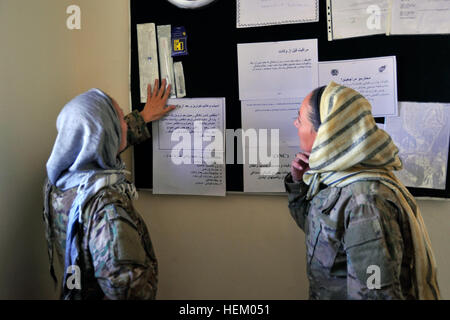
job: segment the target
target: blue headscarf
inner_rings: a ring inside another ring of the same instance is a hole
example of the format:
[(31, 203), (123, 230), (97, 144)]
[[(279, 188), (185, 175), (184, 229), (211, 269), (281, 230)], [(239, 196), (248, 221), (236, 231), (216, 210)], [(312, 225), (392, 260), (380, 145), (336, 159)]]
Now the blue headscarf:
[[(81, 238), (78, 232), (82, 230), (82, 213), (87, 203), (100, 189), (111, 186), (132, 198), (136, 198), (136, 192), (134, 186), (126, 180), (123, 162), (118, 155), (122, 135), (119, 117), (112, 102), (111, 98), (99, 89), (91, 89), (75, 98), (66, 105), (58, 116), (57, 123), (58, 135), (50, 157), (47, 163), (47, 171), (49, 182), (60, 190), (65, 191), (77, 187), (77, 194), (72, 204), (68, 219), (63, 286), (63, 297), (67, 299), (71, 298), (79, 288), (70, 290), (67, 286), (68, 268), (72, 266), (80, 266), (80, 246)], [(51, 271), (54, 276), (52, 261), (51, 262)]]

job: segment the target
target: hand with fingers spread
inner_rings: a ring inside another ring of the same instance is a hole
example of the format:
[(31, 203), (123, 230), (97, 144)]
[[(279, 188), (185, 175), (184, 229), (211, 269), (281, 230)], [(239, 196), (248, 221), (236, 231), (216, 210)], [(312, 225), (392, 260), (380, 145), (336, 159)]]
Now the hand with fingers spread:
[(150, 84), (148, 85), (147, 96), (147, 102), (141, 114), (145, 122), (149, 122), (158, 120), (168, 113), (176, 108), (175, 106), (166, 106), (171, 90), (171, 85), (169, 84), (166, 89), (166, 80), (164, 79), (162, 80), (161, 87), (159, 85), (159, 79), (156, 79), (154, 84), (153, 91)]
[(302, 181), (304, 173), (310, 169), (309, 164), (309, 154), (305, 153), (299, 153), (295, 156), (297, 157), (292, 161), (291, 166), (291, 171), (292, 179), (296, 182)]

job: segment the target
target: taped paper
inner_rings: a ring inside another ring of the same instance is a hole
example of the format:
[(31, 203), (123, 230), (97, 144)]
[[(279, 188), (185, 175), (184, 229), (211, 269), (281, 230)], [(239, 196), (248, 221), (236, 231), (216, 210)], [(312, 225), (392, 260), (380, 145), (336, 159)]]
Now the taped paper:
[(172, 88), (170, 98), (175, 98), (176, 96), (174, 87), (175, 87), (174, 75), (171, 42), (171, 25), (164, 25), (162, 26), (157, 26), (158, 36), (159, 53), (160, 67), (161, 80), (166, 78), (167, 85), (171, 84)]
[(174, 65), (175, 82), (176, 86), (176, 90), (177, 98), (182, 98), (186, 96), (185, 80), (183, 67), (182, 62), (175, 62)]
[(150, 23), (146, 24), (137, 24), (138, 50), (139, 64), (140, 86), (140, 95), (141, 103), (145, 103), (147, 100), (147, 88), (148, 84), (153, 85), (156, 79), (159, 79), (159, 68), (156, 37), (156, 29), (154, 23)]

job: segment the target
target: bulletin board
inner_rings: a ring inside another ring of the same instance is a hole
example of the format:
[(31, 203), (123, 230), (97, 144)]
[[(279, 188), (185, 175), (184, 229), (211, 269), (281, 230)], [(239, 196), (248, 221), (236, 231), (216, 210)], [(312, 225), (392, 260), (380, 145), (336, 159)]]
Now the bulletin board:
[[(131, 31), (131, 88), (131, 100), (133, 109), (143, 110), (144, 105), (140, 100), (138, 49), (136, 24), (153, 23), (160, 25), (185, 26), (188, 38), (187, 45), (189, 56), (175, 57), (173, 61), (182, 61), (186, 80), (187, 97), (226, 97), (226, 119), (227, 129), (241, 129), (241, 107), (239, 97), (237, 47), (237, 43), (265, 42), (310, 39), (318, 39), (319, 61), (328, 61), (390, 56), (397, 56), (398, 101), (429, 102), (450, 102), (450, 35), (385, 36), (380, 35), (331, 41), (327, 41), (326, 0), (320, 0), (320, 22), (237, 29), (236, 24), (236, 2), (232, 0), (219, 0), (206, 7), (195, 10), (179, 9), (165, 0), (144, 1), (140, 0), (130, 0)], [(138, 189), (152, 189), (152, 140), (147, 141), (134, 147), (134, 167), (135, 183)], [(226, 191), (243, 192), (243, 165), (234, 164), (226, 166)], [(446, 190), (408, 188), (415, 197), (449, 198), (450, 166), (448, 163)], [(377, 118), (376, 122), (383, 122), (384, 118)]]

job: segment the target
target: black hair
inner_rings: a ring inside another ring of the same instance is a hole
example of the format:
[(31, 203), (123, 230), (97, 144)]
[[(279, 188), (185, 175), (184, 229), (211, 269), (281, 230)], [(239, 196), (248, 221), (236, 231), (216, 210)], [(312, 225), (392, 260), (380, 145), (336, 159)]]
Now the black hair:
[(322, 95), (326, 87), (327, 86), (323, 86), (316, 89), (312, 92), (312, 95), (309, 103), (310, 105), (310, 111), (308, 115), (308, 117), (311, 122), (313, 126), (315, 131), (317, 132), (321, 124), (320, 113), (320, 103)]

